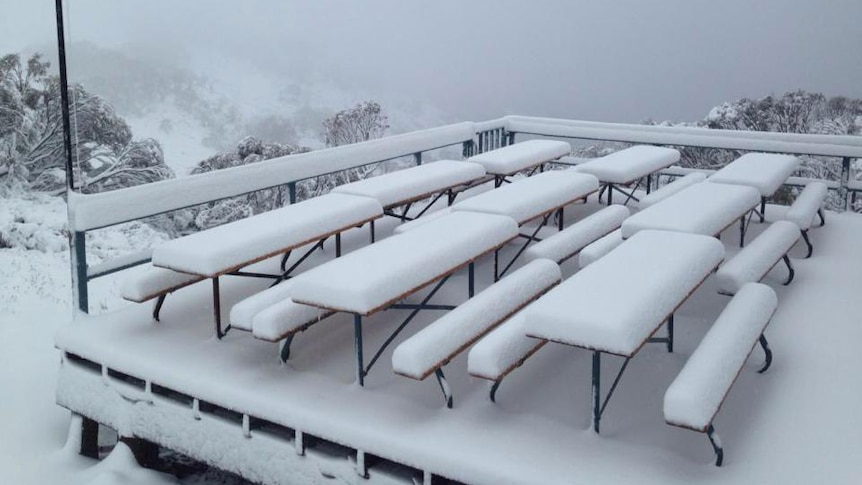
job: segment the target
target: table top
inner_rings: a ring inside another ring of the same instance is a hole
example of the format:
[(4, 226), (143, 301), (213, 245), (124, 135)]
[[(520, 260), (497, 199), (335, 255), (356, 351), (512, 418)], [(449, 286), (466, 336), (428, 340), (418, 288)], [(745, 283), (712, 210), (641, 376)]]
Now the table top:
[(291, 295), (292, 301), (331, 310), (370, 315), (413, 293), (428, 284), (463, 267), (483, 255), (500, 247), (518, 235), (518, 226), (510, 217), (470, 212), (453, 212), (400, 234), (392, 236), (306, 271), (301, 276), (303, 284), (295, 287)]
[(571, 153), (571, 145), (566, 142), (555, 140), (527, 140), (470, 157), (467, 161), (482, 164), (488, 174), (499, 175), (509, 175), (533, 167), (537, 165), (555, 160)]
[(381, 217), (384, 213), (381, 205), (376, 199), (344, 194), (326, 194), (278, 209), (253, 216), (166, 242), (153, 249), (152, 260), (153, 265), (200, 276), (215, 277), (278, 254)]
[(452, 206), (452, 211), (469, 211), (508, 216), (521, 224), (560, 207), (567, 205), (598, 190), (599, 182), (594, 176), (569, 169), (546, 172), (517, 180), (511, 183), (461, 201)]
[(799, 166), (800, 160), (794, 156), (777, 154), (755, 153), (748, 153), (738, 158), (709, 177), (709, 182), (743, 185), (754, 187), (759, 191), (762, 197), (769, 197), (778, 189)]
[(761, 195), (757, 190), (748, 186), (709, 183), (708, 181), (694, 184), (667, 198), (639, 212), (625, 220), (621, 227), (623, 238), (627, 238), (644, 229), (655, 229), (715, 236), (759, 204)]
[(669, 148), (644, 145), (638, 145), (577, 165), (576, 170), (594, 175), (602, 182), (618, 184), (626, 184), (637, 180), (645, 176), (670, 166), (677, 162), (680, 157), (679, 151)]
[(724, 259), (724, 248), (720, 241), (708, 236), (662, 231), (642, 231), (603, 257), (573, 275), (524, 310), (525, 328), (528, 336), (624, 356), (634, 355), (643, 344), (710, 274)]

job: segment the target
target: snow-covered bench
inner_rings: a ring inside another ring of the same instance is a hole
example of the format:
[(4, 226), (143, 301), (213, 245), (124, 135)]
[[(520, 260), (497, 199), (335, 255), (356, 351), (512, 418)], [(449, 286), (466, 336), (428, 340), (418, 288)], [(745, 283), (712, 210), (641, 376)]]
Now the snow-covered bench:
[(800, 160), (794, 156), (778, 154), (762, 153), (748, 153), (738, 158), (707, 178), (710, 182), (749, 186), (756, 188), (761, 195), (759, 216), (762, 223), (765, 219), (765, 207), (766, 199), (774, 194), (800, 164)]
[[(677, 162), (681, 156), (677, 150), (669, 148), (644, 145), (636, 145), (576, 166), (574, 170), (594, 175), (603, 183), (599, 198), (606, 190), (608, 194), (608, 206), (612, 203), (613, 190), (616, 190), (627, 197), (624, 205), (630, 200), (638, 201), (634, 194), (640, 184), (645, 180), (648, 194), (650, 190), (652, 174)], [(623, 191), (619, 186), (628, 186), (636, 182), (635, 186), (628, 192)]]
[(478, 195), (454, 204), (451, 208), (452, 212), (474, 212), (507, 216), (515, 220), (519, 226), (540, 218), (540, 222), (531, 234), (520, 234), (526, 240), (508, 264), (500, 272), (496, 263), (498, 256), (495, 252), (495, 265), (494, 272), (495, 280), (506, 273), (517, 260), (531, 242), (537, 240), (537, 234), (555, 212), (558, 217), (558, 228), (562, 231), (564, 207), (580, 200), (584, 200), (598, 189), (599, 182), (594, 176), (569, 169), (542, 173)]
[(828, 188), (823, 182), (810, 182), (802, 191), (788, 210), (786, 214), (785, 219), (796, 223), (801, 230), (802, 236), (808, 248), (806, 259), (811, 256), (813, 251), (813, 247), (808, 235), (808, 231), (813, 223), (815, 215), (819, 216), (821, 226), (825, 225), (825, 219), (823, 211), (823, 204), (827, 194)]
[(576, 255), (588, 245), (619, 228), (623, 220), (631, 214), (627, 207), (616, 205), (607, 207), (579, 221), (565, 229), (529, 247), (524, 254), (525, 258), (530, 261), (542, 258), (552, 260), (559, 264)]
[(621, 228), (601, 238), (589, 245), (583, 248), (579, 254), (578, 265), (581, 269), (594, 262), (607, 254), (623, 242), (622, 233)]
[(758, 372), (764, 373), (771, 364), (772, 354), (763, 333), (777, 307), (777, 298), (773, 290), (765, 285), (757, 283), (746, 283), (730, 301), (667, 390), (664, 397), (664, 415), (667, 423), (707, 434), (716, 455), (716, 465), (721, 466), (723, 459), (723, 448), (713, 426), (713, 420), (721, 405), (756, 343), (760, 343), (766, 355), (766, 362)]
[[(448, 195), (448, 205), (454, 200), (454, 187), (469, 186), (486, 176), (484, 166), (475, 163), (450, 160), (442, 160), (435, 162), (408, 168), (335, 187), (331, 192), (369, 197), (376, 199), (380, 202), (386, 214), (404, 220), (408, 220), (419, 217), (444, 195)], [(413, 203), (434, 196), (435, 196), (422, 211), (412, 217), (408, 217), (408, 213)], [(398, 213), (393, 210), (403, 206), (402, 212)]]
[(540, 296), (550, 288), (560, 282), (562, 277), (559, 266), (551, 260), (539, 259), (528, 264), (487, 288), (417, 333), (396, 347), (392, 356), (393, 369), (396, 374), (422, 381), (434, 372), (449, 408), (454, 404), (452, 394), (441, 368), (497, 325)]
[(153, 311), (153, 319), (159, 322), (159, 313), (167, 294), (205, 279), (203, 276), (181, 273), (167, 269), (156, 267), (148, 263), (142, 269), (139, 275), (134, 278), (125, 280), (121, 289), (121, 296), (125, 299), (139, 304), (157, 297), (156, 304)]
[[(219, 276), (226, 275), (268, 277), (279, 281), (283, 279), (316, 248), (334, 234), (336, 242), (336, 255), (340, 255), (340, 237), (342, 232), (375, 220), (383, 215), (383, 208), (376, 199), (343, 194), (328, 194), (285, 207), (169, 241), (155, 248), (152, 257), (153, 268), (127, 282), (129, 288), (145, 288), (149, 291), (139, 292), (148, 299), (159, 297), (154, 314), (156, 319), (165, 295), (188, 284), (208, 278), (213, 281), (213, 303), (216, 335), (221, 338), (230, 327), (222, 329), (219, 288)], [(239, 271), (244, 267), (282, 253), (287, 253), (313, 242), (317, 242), (293, 267), (286, 269), (282, 266), (283, 273), (270, 275)], [(187, 276), (172, 275), (168, 272), (180, 273)], [(179, 280), (183, 285), (177, 286)]]
[(782, 259), (785, 263), (789, 273), (784, 285), (790, 284), (794, 276), (794, 270), (788, 257), (788, 253), (800, 237), (800, 229), (795, 223), (787, 221), (776, 221), (769, 226), (756, 238), (720, 267), (716, 273), (716, 279), (719, 293), (730, 295), (737, 293), (747, 282), (758, 282)]
[(679, 192), (683, 189), (689, 186), (706, 180), (706, 175), (701, 172), (691, 172), (684, 176), (679, 178), (655, 191), (641, 198), (638, 204), (638, 209), (643, 210), (656, 203)]
[(554, 140), (527, 140), (470, 157), (467, 161), (481, 164), (489, 175), (493, 175), (495, 179), (495, 186), (500, 186), (510, 176), (524, 170), (535, 169), (571, 153), (571, 145), (566, 142)]

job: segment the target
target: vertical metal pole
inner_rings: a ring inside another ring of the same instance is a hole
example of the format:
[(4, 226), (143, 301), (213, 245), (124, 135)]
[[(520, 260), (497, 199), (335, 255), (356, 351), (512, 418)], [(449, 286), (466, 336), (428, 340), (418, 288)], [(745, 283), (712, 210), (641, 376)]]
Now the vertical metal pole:
[(471, 262), (468, 267), (468, 297), (471, 298), (474, 296), (475, 280), (475, 275), (474, 264), (475, 263)]
[(218, 339), (221, 339), (223, 336), (221, 326), (220, 296), (219, 278), (215, 276), (212, 280), (213, 302), (213, 307), (215, 326), (216, 334)]
[(765, 221), (765, 213), (766, 197), (761, 197), (760, 212), (760, 223), (764, 223)]
[(342, 252), (341, 249), (341, 234), (339, 231), (335, 236), (336, 253), (336, 257), (340, 257)]
[(601, 406), (600, 399), (600, 379), (601, 351), (593, 351), (592, 362), (592, 414), (593, 428), (596, 433), (600, 433)]
[(364, 378), (365, 374), (363, 354), (362, 329), (362, 316), (359, 314), (354, 314), (354, 337), (355, 351), (357, 362), (357, 380), (360, 386), (364, 386)]
[(420, 152), (416, 152), (418, 153), (414, 153), (414, 159), (417, 166), (422, 164), (422, 153)]
[(647, 174), (647, 185), (646, 190), (647, 194), (650, 194), (652, 186), (652, 174), (650, 173), (651, 174)]
[(99, 458), (98, 444), (99, 424), (95, 421), (81, 415), (81, 442), (79, 452), (82, 456), (95, 459)]
[(842, 160), (842, 166), (840, 186), (839, 193), (842, 199), (842, 210), (844, 211), (848, 210), (848, 197), (847, 197), (850, 174), (851, 163), (851, 159), (848, 157), (844, 157)]
[(669, 353), (673, 352), (674, 328), (674, 315), (675, 314), (671, 313), (668, 319), (667, 324), (668, 336), (667, 349)]
[(89, 312), (88, 303), (88, 284), (86, 252), (85, 232), (79, 231), (74, 231), (72, 237), (70, 251), (70, 256), (72, 268), (73, 290), (73, 296), (77, 304), (79, 310), (85, 313)]
[(289, 201), (291, 205), (296, 203), (296, 182), (290, 182), (286, 185), (288, 185)]
[(509, 140), (508, 141), (509, 145), (514, 144), (515, 142), (515, 137), (516, 133), (514, 132), (509, 132), (508, 135)]

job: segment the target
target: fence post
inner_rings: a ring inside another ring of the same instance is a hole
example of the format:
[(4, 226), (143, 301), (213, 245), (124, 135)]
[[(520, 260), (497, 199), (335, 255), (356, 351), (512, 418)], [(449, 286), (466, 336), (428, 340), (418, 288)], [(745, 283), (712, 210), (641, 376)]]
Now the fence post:
[(290, 182), (286, 185), (288, 185), (288, 190), (289, 202), (291, 205), (296, 203), (296, 182)]
[(842, 162), (841, 178), (840, 183), (839, 194), (842, 199), (842, 207), (843, 211), (848, 211), (848, 188), (850, 175), (851, 161), (850, 157), (843, 157)]
[(88, 299), (88, 282), (86, 253), (85, 232), (79, 231), (74, 231), (71, 240), (70, 255), (72, 267), (72, 278), (73, 298), (77, 305), (78, 309), (87, 314), (89, 310)]
[(416, 152), (418, 153), (414, 153), (414, 159), (417, 166), (422, 164), (422, 152)]

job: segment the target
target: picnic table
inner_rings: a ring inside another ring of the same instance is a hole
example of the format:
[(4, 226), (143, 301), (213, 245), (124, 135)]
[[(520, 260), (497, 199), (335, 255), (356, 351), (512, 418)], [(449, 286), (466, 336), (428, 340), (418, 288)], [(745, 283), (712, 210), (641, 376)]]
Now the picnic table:
[(505, 274), (532, 241), (536, 241), (538, 232), (548, 221), (551, 216), (556, 213), (558, 218), (558, 229), (563, 230), (564, 207), (580, 200), (584, 200), (591, 194), (598, 190), (598, 180), (593, 176), (568, 169), (546, 172), (516, 181), (508, 185), (471, 197), (452, 206), (452, 212), (468, 211), (506, 216), (513, 219), (521, 226), (532, 220), (541, 219), (540, 223), (532, 233), (520, 235), (526, 240), (517, 253), (501, 272), (497, 271), (497, 255), (495, 252), (495, 280)]
[(760, 153), (748, 153), (738, 158), (709, 177), (710, 182), (751, 186), (758, 190), (761, 196), (761, 201), (759, 214), (761, 223), (765, 221), (765, 207), (766, 199), (772, 196), (777, 190), (799, 166), (800, 161), (797, 157), (788, 155)]
[[(673, 314), (718, 266), (724, 258), (724, 249), (720, 241), (707, 236), (675, 232), (646, 230), (639, 232), (602, 258), (582, 269), (523, 310), (525, 334), (529, 337), (592, 350), (592, 428), (598, 433), (602, 414), (631, 358), (648, 342), (666, 343), (668, 352), (673, 351)], [(625, 359), (605, 399), (601, 401), (601, 357), (603, 353), (621, 356)], [(651, 338), (665, 321), (668, 333), (666, 338)]]
[(571, 145), (566, 142), (554, 140), (527, 140), (469, 157), (467, 161), (477, 163), (483, 166), (488, 174), (494, 176), (495, 187), (499, 187), (510, 176), (520, 171), (539, 168), (541, 170), (544, 164), (558, 159), (563, 156), (571, 154)]
[[(383, 211), (379, 201), (370, 198), (343, 194), (328, 194), (166, 242), (153, 249), (152, 260), (153, 266), (212, 280), (215, 328), (219, 339), (229, 330), (221, 328), (219, 277), (225, 275), (271, 278), (279, 281), (283, 279), (329, 237), (335, 235), (336, 243), (336, 256), (340, 255), (340, 236), (342, 232), (382, 217)], [(243, 267), (286, 252), (317, 241), (293, 266), (278, 274), (268, 274), (239, 271)]]
[[(472, 297), (474, 292), (474, 261), (492, 252), (519, 235), (517, 225), (510, 217), (472, 212), (455, 212), (433, 220), (404, 233), (395, 235), (303, 273), (303, 284), (294, 288), (291, 297), (294, 302), (319, 308), (328, 311), (354, 314), (354, 332), (358, 383), (363, 386), (364, 378), (385, 349), (420, 310), (452, 310), (454, 305), (429, 305), (430, 300), (451, 275), (463, 268), (468, 267), (468, 296)], [(384, 343), (366, 365), (363, 357), (362, 318), (387, 309), (411, 309), (410, 314)], [(437, 283), (419, 304), (399, 302), (436, 281)]]
[(701, 182), (687, 187), (675, 194), (639, 212), (625, 220), (621, 225), (622, 237), (627, 239), (642, 230), (653, 229), (716, 236), (736, 221), (740, 220), (740, 246), (743, 246), (747, 226), (746, 215), (753, 212), (760, 200), (760, 195), (757, 190), (749, 186)]
[[(590, 161), (576, 165), (575, 170), (596, 176), (602, 184), (602, 189), (598, 197), (607, 190), (609, 206), (612, 202), (614, 189), (627, 197), (623, 205), (627, 204), (631, 200), (640, 201), (634, 194), (642, 182), (646, 181), (646, 192), (650, 194), (652, 174), (670, 166), (677, 162), (680, 157), (679, 151), (669, 148), (644, 145), (636, 145)], [(636, 183), (628, 192), (623, 191), (619, 186), (627, 186)]]

